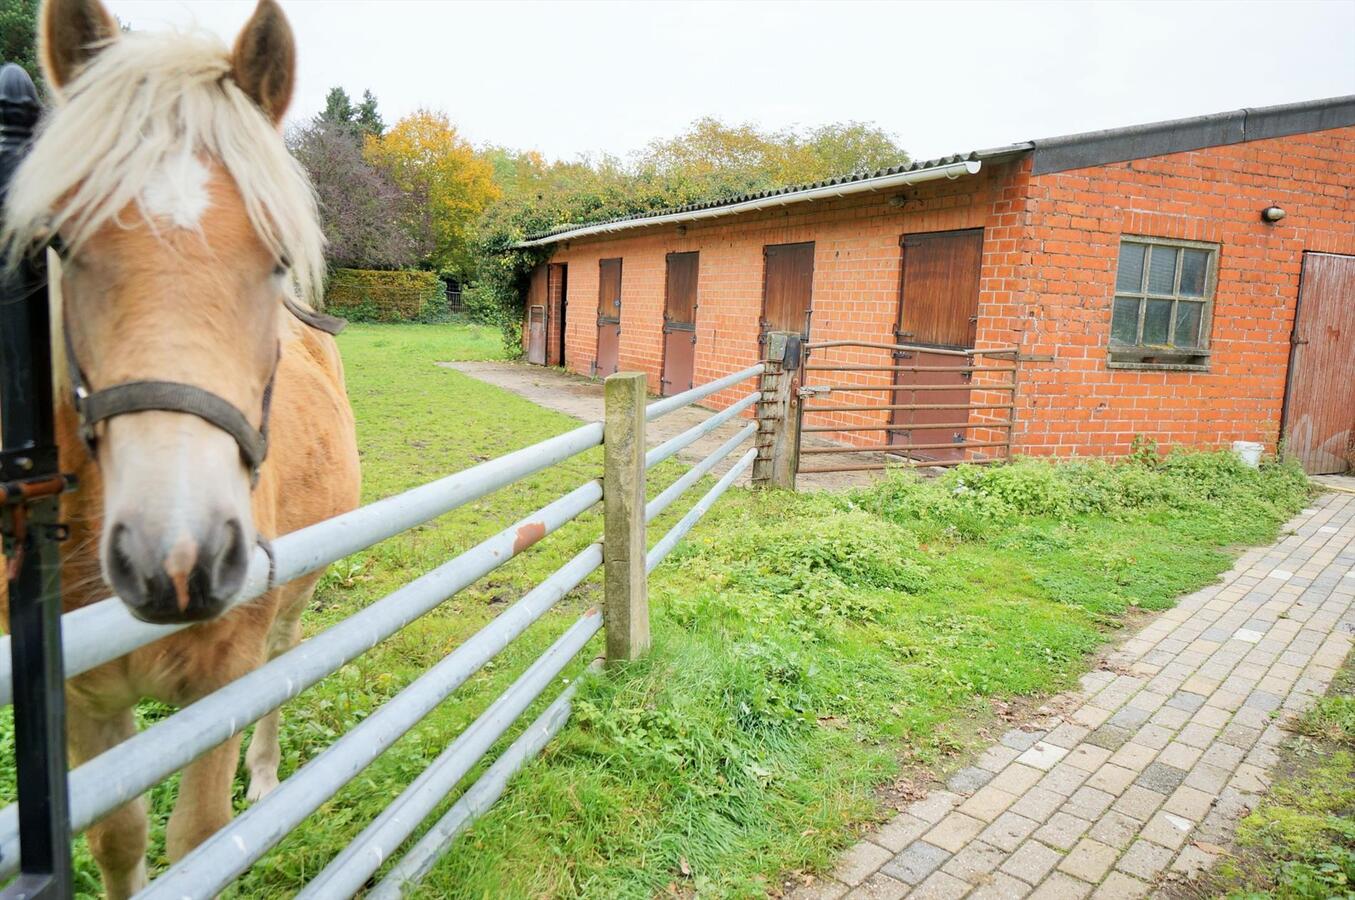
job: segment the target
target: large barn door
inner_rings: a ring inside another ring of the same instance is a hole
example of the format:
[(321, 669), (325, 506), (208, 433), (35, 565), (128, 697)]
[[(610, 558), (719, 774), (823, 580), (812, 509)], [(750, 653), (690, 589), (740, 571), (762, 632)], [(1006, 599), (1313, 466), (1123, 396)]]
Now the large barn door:
[(664, 319), (664, 356), (661, 395), (667, 396), (689, 390), (694, 386), (694, 365), (696, 338), (697, 285), (700, 254), (696, 252), (668, 253)]
[(764, 247), (765, 269), (765, 280), (763, 310), (760, 324), (761, 340), (768, 331), (789, 331), (803, 334), (807, 339), (809, 331), (809, 314), (812, 303), (812, 289), (815, 245), (812, 241), (804, 243), (771, 245)]
[(619, 346), (621, 311), (622, 260), (618, 258), (599, 260), (599, 273), (598, 333), (594, 375), (602, 377), (616, 373), (619, 367)]
[(1342, 473), (1350, 469), (1355, 453), (1355, 333), (1355, 256), (1304, 252), (1284, 411), (1283, 433), (1287, 452), (1296, 457), (1308, 474)]
[[(907, 235), (902, 238), (902, 272), (896, 342), (953, 350), (973, 348), (975, 342), (983, 235), (982, 229)], [(952, 409), (894, 410), (891, 420), (890, 444), (904, 445), (956, 444), (965, 441), (969, 410), (960, 407), (969, 405), (971, 373), (954, 370), (956, 364), (954, 355), (919, 351), (897, 353), (895, 365), (952, 370), (896, 372), (893, 405), (933, 405)], [(963, 448), (938, 448), (912, 454), (925, 459), (952, 460), (963, 458)], [(908, 391), (908, 387), (931, 387), (955, 384), (956, 390)]]

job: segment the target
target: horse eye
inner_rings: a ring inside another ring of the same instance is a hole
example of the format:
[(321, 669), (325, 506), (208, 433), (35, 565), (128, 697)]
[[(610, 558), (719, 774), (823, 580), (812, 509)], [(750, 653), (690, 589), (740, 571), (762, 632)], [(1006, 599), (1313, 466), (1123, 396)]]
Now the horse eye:
[(284, 263), (280, 262), (275, 267), (272, 274), (276, 277), (284, 277), (288, 272), (288, 266)]

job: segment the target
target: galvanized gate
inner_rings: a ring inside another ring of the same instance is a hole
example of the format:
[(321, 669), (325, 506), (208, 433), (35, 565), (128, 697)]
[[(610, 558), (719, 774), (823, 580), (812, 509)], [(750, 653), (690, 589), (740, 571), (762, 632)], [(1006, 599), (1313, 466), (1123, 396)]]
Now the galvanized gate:
[[(556, 500), (222, 688), (67, 773), (64, 740), (64, 681), (189, 626), (149, 624), (134, 618), (116, 596), (61, 616), (55, 495), (69, 485), (59, 472), (52, 426), (47, 292), (40, 271), (26, 270), (0, 294), (0, 399), (4, 432), (0, 453), (0, 501), (9, 567), (10, 635), (0, 640), (0, 705), (14, 704), (19, 800), (0, 811), (0, 879), (16, 876), (0, 894), (5, 900), (72, 897), (70, 838), (326, 677), (601, 502), (605, 533), (221, 830), (158, 876), (138, 898), (208, 898), (217, 895), (598, 568), (605, 568), (604, 606), (584, 613), (339, 855), (311, 879), (301, 896), (327, 899), (358, 893), (403, 848), (406, 852), (368, 891), (368, 897), (398, 898), (502, 792), (509, 777), (558, 731), (570, 713), (571, 683), (420, 839), (405, 849), (407, 840), (605, 625), (607, 659), (634, 659), (649, 646), (647, 576), (753, 462), (758, 450), (750, 448), (654, 546), (646, 550), (646, 525), (755, 434), (758, 425), (750, 422), (653, 499), (646, 501), (646, 471), (758, 403), (760, 388), (678, 435), (646, 451), (646, 422), (762, 375), (763, 363), (646, 406), (643, 374), (620, 374), (607, 379), (607, 421), (590, 424), (276, 539), (270, 553), (257, 548), (235, 606), (601, 444), (604, 470)], [(38, 113), (31, 81), (21, 103), (10, 103), (14, 65), (0, 73), (0, 174), (7, 177)]]
[[(843, 340), (806, 344), (800, 372), (800, 435), (824, 436), (837, 443), (815, 447), (801, 441), (798, 472), (804, 474), (871, 470), (892, 467), (925, 467), (989, 463), (1010, 460), (1020, 362), (1019, 348), (1010, 346), (976, 349), (946, 349), (916, 344), (893, 344)], [(873, 453), (872, 461), (806, 466), (807, 459)], [(861, 442), (858, 437), (874, 433), (883, 434), (883, 441)], [(841, 398), (847, 402), (824, 402)]]

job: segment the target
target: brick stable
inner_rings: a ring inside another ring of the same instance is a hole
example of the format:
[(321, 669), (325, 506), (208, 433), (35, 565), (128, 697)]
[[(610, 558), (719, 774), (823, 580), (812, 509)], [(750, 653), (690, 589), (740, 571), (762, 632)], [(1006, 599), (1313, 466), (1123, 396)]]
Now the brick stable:
[[(1239, 439), (1278, 444), (1303, 251), (1355, 254), (1355, 127), (1343, 127), (1038, 175), (1029, 158), (986, 162), (976, 175), (849, 197), (813, 201), (675, 226), (654, 226), (558, 243), (550, 262), (567, 266), (565, 366), (591, 375), (595, 359), (599, 259), (623, 258), (620, 369), (646, 372), (651, 391), (658, 392), (662, 368), (666, 253), (700, 251), (694, 383), (708, 382), (757, 361), (763, 294), (763, 247), (774, 244), (814, 241), (811, 339), (891, 342), (898, 315), (902, 235), (976, 228), (984, 229), (976, 346), (1019, 345), (1023, 354), (1014, 436), (1016, 452), (1040, 455), (1120, 455), (1139, 434), (1166, 446), (1220, 447)], [(1124, 235), (1217, 243), (1219, 251), (1207, 371), (1111, 369), (1107, 352), (1118, 251)], [(883, 413), (839, 413), (817, 424), (881, 425)], [(845, 362), (887, 364), (885, 353), (865, 350), (832, 357)], [(860, 444), (879, 443), (880, 432), (849, 432), (835, 437)], [(1263, 223), (1259, 211), (1273, 203), (1289, 213), (1277, 224)], [(883, 384), (887, 376), (862, 373), (852, 383)], [(712, 398), (717, 407), (732, 401), (739, 393), (731, 390)], [(843, 396), (845, 403), (881, 397), (876, 393)], [(975, 441), (993, 437), (991, 432), (973, 431)]]

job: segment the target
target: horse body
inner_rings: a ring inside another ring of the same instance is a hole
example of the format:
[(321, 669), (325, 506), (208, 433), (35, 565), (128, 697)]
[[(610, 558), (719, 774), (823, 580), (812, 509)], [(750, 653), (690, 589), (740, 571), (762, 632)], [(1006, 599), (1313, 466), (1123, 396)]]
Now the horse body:
[[(152, 621), (196, 624), (68, 681), (68, 746), (72, 767), (93, 758), (134, 733), (134, 705), (145, 697), (180, 706), (194, 702), (294, 646), (318, 572), (231, 609), (257, 538), (271, 539), (348, 510), (358, 503), (359, 473), (353, 421), (335, 341), (284, 311), (291, 279), (305, 301), (316, 297), (324, 260), (313, 195), (275, 130), (291, 95), (295, 59), (290, 29), (273, 0), (262, 0), (231, 52), (202, 35), (124, 36), (97, 0), (44, 0), (40, 18), (44, 68), (53, 87), (71, 94), (51, 117), (11, 187), (0, 248), (14, 254), (54, 231), (66, 245), (65, 258), (50, 274), (73, 375), (94, 391), (139, 382), (169, 382), (225, 402), (259, 432), (268, 425), (267, 457), (256, 469), (246, 456), (244, 441), (213, 419), (173, 406), (138, 409), (93, 423), (83, 420), (59, 374), (57, 436), (63, 471), (76, 473), (80, 488), (62, 498), (62, 515), (72, 531), (62, 553), (63, 607), (68, 611), (106, 598), (109, 581), (134, 615)], [(167, 834), (167, 854), (175, 861), (228, 821), (241, 738), (237, 735), (185, 768)], [(147, 811), (139, 797), (88, 829), (89, 841), (110, 897), (127, 897), (146, 884)], [(251, 801), (278, 785), (278, 713), (259, 721), (246, 754)], [(9, 613), (0, 590), (0, 615)]]

